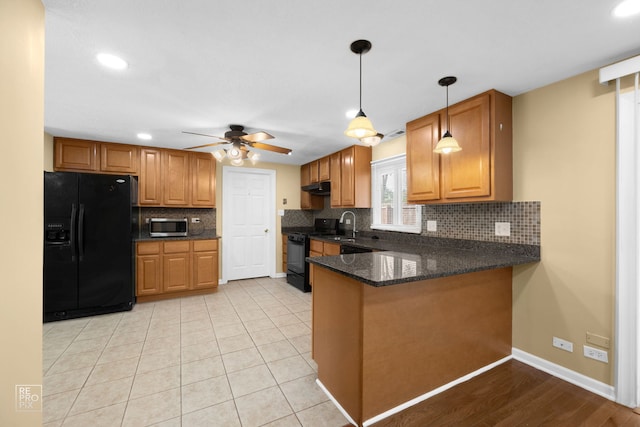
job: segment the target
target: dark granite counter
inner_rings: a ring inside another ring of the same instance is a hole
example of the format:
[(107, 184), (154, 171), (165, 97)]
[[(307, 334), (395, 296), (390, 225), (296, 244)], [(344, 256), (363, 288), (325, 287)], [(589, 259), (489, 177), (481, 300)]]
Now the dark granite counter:
[(187, 236), (175, 237), (151, 237), (147, 231), (141, 232), (136, 236), (134, 236), (134, 242), (143, 241), (162, 241), (185, 240), (196, 240), (215, 239), (220, 239), (220, 236), (216, 235), (216, 230), (205, 230), (200, 233), (194, 233)]
[(325, 241), (369, 248), (377, 252), (306, 258), (310, 263), (321, 266), (372, 286), (384, 286), (486, 270), (495, 269), (517, 265), (540, 262), (539, 246), (506, 244), (448, 239), (424, 239), (422, 243), (415, 244), (371, 238), (341, 239), (312, 237)]

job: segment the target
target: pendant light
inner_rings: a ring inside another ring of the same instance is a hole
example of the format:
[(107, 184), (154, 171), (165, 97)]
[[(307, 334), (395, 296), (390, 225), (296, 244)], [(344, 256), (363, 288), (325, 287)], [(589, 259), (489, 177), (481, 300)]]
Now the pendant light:
[(445, 133), (438, 143), (433, 151), (439, 154), (449, 154), (449, 153), (461, 151), (462, 149), (459, 145), (457, 140), (452, 136), (449, 130), (450, 123), (449, 118), (449, 112), (448, 87), (456, 82), (457, 78), (453, 76), (449, 76), (441, 79), (438, 82), (440, 86), (446, 86), (446, 111), (447, 129)]
[(351, 51), (359, 55), (360, 61), (360, 101), (359, 110), (356, 116), (352, 119), (344, 133), (348, 136), (358, 139), (375, 136), (379, 133), (374, 129), (372, 124), (365, 114), (362, 109), (362, 55), (368, 52), (372, 46), (368, 40), (357, 40), (352, 43), (350, 47)]

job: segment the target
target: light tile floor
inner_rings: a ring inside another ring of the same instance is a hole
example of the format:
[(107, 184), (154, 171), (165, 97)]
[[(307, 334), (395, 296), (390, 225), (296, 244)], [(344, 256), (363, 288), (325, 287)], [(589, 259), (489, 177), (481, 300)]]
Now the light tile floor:
[(316, 366), (310, 355), (311, 294), (301, 292), (280, 279), (260, 278), (230, 282), (213, 294), (136, 305), (132, 311), (49, 323), (43, 325), (43, 423), (47, 427), (72, 426), (225, 426), (270, 426), (275, 427), (304, 426), (339, 427), (349, 423), (315, 384)]

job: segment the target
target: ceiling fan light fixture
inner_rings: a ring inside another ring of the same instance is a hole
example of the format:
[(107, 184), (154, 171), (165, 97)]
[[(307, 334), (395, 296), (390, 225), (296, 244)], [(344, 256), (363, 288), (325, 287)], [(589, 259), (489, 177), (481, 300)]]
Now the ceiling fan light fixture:
[(219, 162), (221, 162), (224, 158), (226, 155), (226, 154), (225, 150), (221, 149), (213, 152), (212, 153), (213, 157)]
[(359, 110), (357, 114), (350, 122), (347, 129), (343, 133), (350, 137), (358, 139), (366, 137), (372, 137), (378, 133), (374, 128), (371, 122), (364, 113), (362, 109), (362, 55), (368, 52), (372, 46), (368, 40), (355, 40), (350, 46), (351, 51), (359, 56), (359, 62), (360, 66), (359, 71)]
[(383, 134), (379, 133), (376, 134), (376, 135), (365, 137), (360, 138), (360, 142), (366, 145), (371, 146), (375, 146), (380, 143), (384, 136)]
[(233, 159), (230, 161), (231, 165), (236, 166), (242, 166), (244, 164), (244, 160), (241, 158), (235, 158), (237, 159)]
[(243, 155), (242, 150), (234, 143), (233, 147), (228, 150), (227, 152), (227, 156), (232, 160), (238, 159), (242, 159)]
[(458, 142), (451, 134), (449, 130), (450, 123), (449, 118), (449, 110), (448, 87), (456, 82), (457, 78), (453, 76), (442, 77), (438, 82), (439, 85), (446, 87), (446, 112), (447, 130), (436, 146), (433, 151), (439, 154), (447, 154), (460, 151), (462, 150)]

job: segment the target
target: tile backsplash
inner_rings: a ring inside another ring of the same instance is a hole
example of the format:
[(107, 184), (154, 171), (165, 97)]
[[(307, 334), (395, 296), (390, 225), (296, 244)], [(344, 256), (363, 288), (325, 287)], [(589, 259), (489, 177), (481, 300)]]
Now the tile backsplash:
[[(496, 202), (426, 205), (422, 205), (422, 236), (505, 243), (522, 244), (540, 246), (540, 213), (541, 205), (539, 201), (524, 201), (522, 202)], [(357, 230), (371, 232), (371, 209), (336, 209), (327, 208), (318, 211), (286, 210), (282, 222), (282, 228), (291, 228), (312, 227), (314, 218), (339, 218), (344, 211), (349, 210), (353, 211), (356, 215)], [(495, 222), (510, 222), (510, 236), (495, 236)], [(436, 221), (436, 232), (427, 232), (427, 221)], [(326, 199), (325, 206), (330, 205)]]

